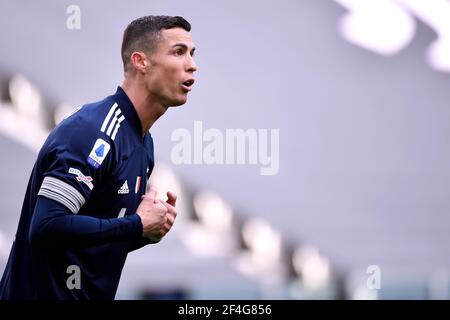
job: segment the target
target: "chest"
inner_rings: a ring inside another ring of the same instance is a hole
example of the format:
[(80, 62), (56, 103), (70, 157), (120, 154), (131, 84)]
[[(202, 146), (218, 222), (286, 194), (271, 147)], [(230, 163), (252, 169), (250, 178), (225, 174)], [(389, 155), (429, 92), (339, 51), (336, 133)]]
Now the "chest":
[(121, 217), (135, 213), (138, 206), (141, 201), (141, 197), (145, 194), (148, 179), (153, 169), (154, 164), (153, 153), (143, 146), (138, 146), (132, 149), (126, 150), (119, 155), (118, 160), (111, 172), (98, 187), (94, 189), (91, 197), (85, 207), (92, 213), (101, 218), (110, 218)]

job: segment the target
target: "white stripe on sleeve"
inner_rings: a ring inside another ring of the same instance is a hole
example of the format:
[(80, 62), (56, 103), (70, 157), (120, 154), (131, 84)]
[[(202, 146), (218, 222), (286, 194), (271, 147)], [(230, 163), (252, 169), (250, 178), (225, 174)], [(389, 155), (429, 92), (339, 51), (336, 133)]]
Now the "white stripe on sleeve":
[(67, 207), (72, 213), (76, 214), (85, 203), (86, 201), (82, 194), (77, 190), (73, 187), (65, 182), (53, 177), (48, 176), (44, 178), (38, 194), (59, 202)]

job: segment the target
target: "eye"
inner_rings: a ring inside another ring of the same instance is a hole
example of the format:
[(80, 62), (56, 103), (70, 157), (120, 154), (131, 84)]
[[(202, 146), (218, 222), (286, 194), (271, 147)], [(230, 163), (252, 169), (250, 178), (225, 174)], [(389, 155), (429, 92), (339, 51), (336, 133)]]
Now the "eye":
[(180, 56), (184, 54), (184, 53), (182, 49), (179, 49), (175, 51), (175, 55)]

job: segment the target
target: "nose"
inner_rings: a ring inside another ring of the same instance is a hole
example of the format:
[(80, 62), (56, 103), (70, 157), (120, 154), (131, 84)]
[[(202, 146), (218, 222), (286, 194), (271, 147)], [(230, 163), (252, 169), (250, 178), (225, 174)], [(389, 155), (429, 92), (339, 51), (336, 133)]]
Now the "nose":
[(188, 61), (187, 71), (189, 72), (193, 72), (197, 71), (197, 66), (195, 62), (193, 57), (191, 56), (189, 56)]

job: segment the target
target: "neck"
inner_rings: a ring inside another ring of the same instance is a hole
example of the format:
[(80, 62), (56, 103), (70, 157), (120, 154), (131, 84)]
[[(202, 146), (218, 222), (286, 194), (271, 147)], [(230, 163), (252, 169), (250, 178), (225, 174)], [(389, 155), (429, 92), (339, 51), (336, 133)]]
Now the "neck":
[(125, 92), (133, 104), (139, 117), (141, 124), (143, 132), (142, 131), (143, 136), (146, 134), (159, 117), (161, 117), (168, 108), (159, 103), (154, 98), (146, 88), (145, 83), (136, 79), (125, 78), (121, 87)]

